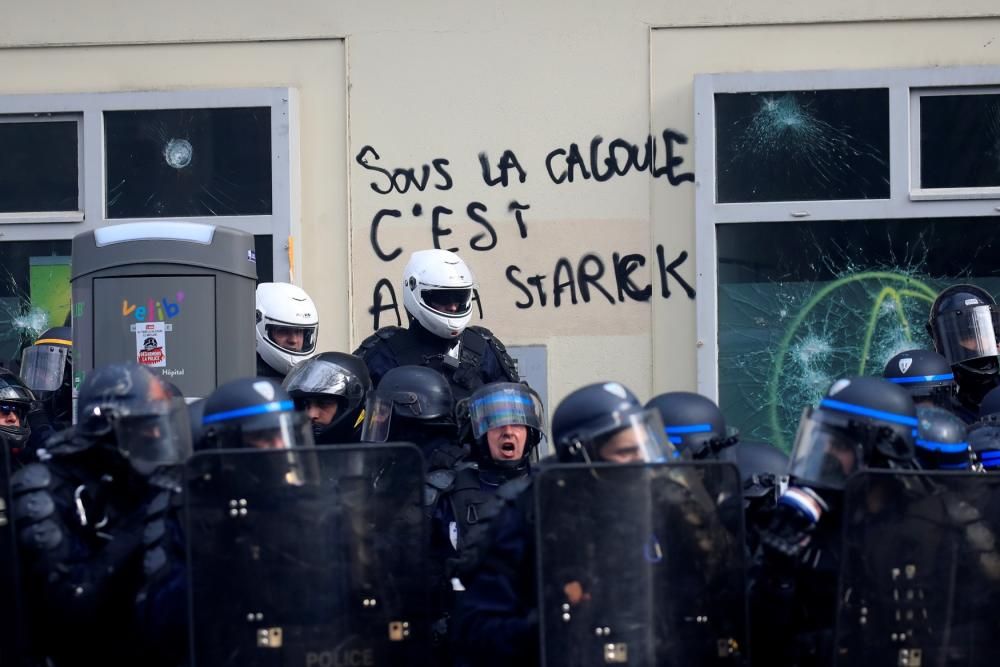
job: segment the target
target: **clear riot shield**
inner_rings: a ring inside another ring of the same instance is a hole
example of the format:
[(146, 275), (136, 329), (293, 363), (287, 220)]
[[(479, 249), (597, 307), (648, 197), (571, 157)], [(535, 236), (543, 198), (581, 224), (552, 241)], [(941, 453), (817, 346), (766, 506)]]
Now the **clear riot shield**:
[(189, 460), (186, 490), (192, 662), (196, 667), (252, 666), (421, 665), (426, 655), (426, 530), (421, 506), (424, 465), (419, 451), (411, 445), (366, 445), (274, 450), (228, 450), (198, 453)]
[(1000, 647), (1000, 474), (883, 471), (858, 474), (850, 479), (845, 494), (845, 518), (835, 655), (837, 665), (889, 665), (905, 667), (996, 665)]
[(623, 465), (606, 464), (554, 466), (543, 471), (535, 481), (535, 500), (542, 665), (582, 667), (615, 664), (645, 667), (668, 665), (740, 665), (747, 657), (744, 546), (741, 478), (735, 465), (720, 463), (679, 463), (675, 464)]

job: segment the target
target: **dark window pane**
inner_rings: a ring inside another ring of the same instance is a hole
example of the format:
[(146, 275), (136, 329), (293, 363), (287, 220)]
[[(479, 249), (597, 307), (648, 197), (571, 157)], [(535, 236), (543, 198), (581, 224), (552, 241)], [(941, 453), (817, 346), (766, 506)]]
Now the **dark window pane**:
[(815, 404), (836, 378), (852, 375), (880, 375), (890, 357), (909, 348), (933, 349), (924, 327), (933, 298), (943, 287), (959, 282), (973, 282), (995, 294), (1000, 293), (1000, 265), (995, 260), (1000, 247), (1000, 228), (989, 218), (718, 224), (718, 327), (720, 404), (728, 419), (750, 439), (765, 440), (789, 449), (802, 408)]
[(809, 91), (721, 94), (715, 96), (717, 199), (718, 203), (863, 199), (889, 198), (889, 126), (887, 89), (859, 90)]
[(1000, 185), (1000, 95), (967, 95), (924, 96), (920, 98), (921, 188), (995, 187)]
[(107, 214), (109, 218), (173, 217), (270, 214), (272, 209), (271, 177), (270, 108), (250, 108), (198, 109), (104, 112), (107, 159)]
[(22, 345), (30, 343), (49, 327), (67, 325), (70, 311), (70, 264), (71, 240), (48, 241), (0, 242), (0, 331), (0, 365), (9, 366), (10, 361), (19, 361)]
[(255, 244), (256, 266), (257, 270), (258, 282), (273, 282), (273, 239), (272, 235), (254, 235)]
[(76, 121), (26, 122), (0, 122), (0, 213), (26, 212), (75, 211), (80, 210), (78, 180), (78, 127)]

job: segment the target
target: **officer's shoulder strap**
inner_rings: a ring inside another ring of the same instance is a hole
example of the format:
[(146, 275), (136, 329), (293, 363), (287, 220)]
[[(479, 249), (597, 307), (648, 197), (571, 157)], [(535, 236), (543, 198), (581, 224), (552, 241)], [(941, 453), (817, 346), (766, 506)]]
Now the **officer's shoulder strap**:
[(379, 329), (362, 341), (358, 348), (352, 354), (364, 358), (367, 353), (383, 341), (387, 342), (397, 334), (405, 330), (404, 328), (396, 326), (387, 326)]
[[(468, 326), (463, 334), (463, 348), (467, 345), (467, 338), (478, 346), (478, 356), (476, 366), (484, 353), (487, 345), (492, 347), (499, 361), (503, 371), (510, 381), (519, 382), (519, 376), (516, 361), (510, 356), (502, 342), (487, 328), (478, 326)], [(470, 332), (474, 335), (466, 336), (465, 334)]]

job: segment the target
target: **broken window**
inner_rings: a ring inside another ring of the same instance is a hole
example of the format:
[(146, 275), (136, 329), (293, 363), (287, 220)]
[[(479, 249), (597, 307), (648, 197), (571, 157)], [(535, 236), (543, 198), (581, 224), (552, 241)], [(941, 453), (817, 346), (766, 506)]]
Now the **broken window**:
[(740, 428), (745, 438), (770, 442), (786, 449), (791, 446), (802, 408), (816, 403), (837, 378), (858, 375), (881, 375), (887, 361), (898, 353), (913, 348), (934, 349), (925, 329), (931, 303), (944, 286), (968, 281), (1000, 294), (1000, 273), (995, 260), (1000, 230), (989, 218), (953, 218), (947, 219), (871, 220), (717, 224), (719, 403), (729, 421)]
[(872, 89), (722, 93), (715, 94), (716, 192), (718, 203), (871, 199), (889, 198), (889, 100), (887, 88)]
[(8, 366), (11, 361), (19, 361), (22, 347), (34, 341), (40, 333), (51, 327), (68, 325), (70, 318), (70, 266), (71, 240), (50, 241), (21, 241), (0, 243), (0, 336), (0, 365)]
[(79, 186), (79, 127), (76, 119), (55, 116), (51, 118), (29, 119), (18, 117), (0, 117), (0, 213), (52, 212), (81, 210)]
[(272, 213), (271, 120), (270, 107), (107, 111), (104, 116), (106, 151), (106, 202), (108, 218), (134, 218), (268, 215)]
[(920, 155), (920, 188), (969, 188), (1000, 187), (1000, 94), (967, 94), (923, 95), (919, 97)]

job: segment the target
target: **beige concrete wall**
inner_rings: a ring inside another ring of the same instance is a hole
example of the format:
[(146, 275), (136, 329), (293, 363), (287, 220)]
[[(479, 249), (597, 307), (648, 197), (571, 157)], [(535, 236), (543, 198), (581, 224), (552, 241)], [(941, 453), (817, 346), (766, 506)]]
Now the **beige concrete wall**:
[[(985, 15), (997, 11), (992, 1), (967, 1), (946, 10), (931, 0), (864, 2), (706, 2), (473, 2), (442, 0), (421, 3), (314, 0), (275, 4), (272, 0), (74, 3), (41, 0), (26, 6), (0, 6), (0, 93), (276, 86), (292, 86), (300, 91), (301, 182), (300, 281), (320, 304), (323, 347), (346, 350), (372, 331), (374, 286), (384, 277), (392, 284), (402, 313), (398, 276), (409, 251), (433, 246), (436, 209), (441, 247), (457, 247), (480, 278), (485, 324), (509, 344), (545, 343), (549, 350), (549, 397), (553, 404), (575, 385), (606, 378), (620, 379), (640, 393), (695, 385), (694, 314), (698, 304), (666, 266), (694, 285), (694, 222), (693, 143), (682, 144), (680, 134), (692, 138), (692, 75), (697, 72), (939, 64), (998, 61), (984, 36), (998, 27), (993, 20), (899, 22), (883, 20)], [(603, 175), (610, 143), (616, 139), (617, 157), (636, 144), (643, 159), (648, 138), (657, 149), (651, 172), (634, 170), (599, 181), (576, 168), (574, 181), (558, 183), (574, 143), (588, 172), (592, 144)], [(388, 179), (373, 168), (412, 169), (419, 178), (428, 166), (427, 185), (382, 194)], [(632, 256), (629, 291), (650, 291), (647, 303), (618, 292), (614, 256)], [(479, 157), (484, 153), (493, 177), (506, 150), (525, 172), (509, 168), (507, 185), (485, 183)], [(372, 244), (372, 222), (382, 212), (377, 240), (383, 252), (402, 249), (392, 261), (381, 260)], [(523, 206), (524, 237), (510, 208), (513, 201)], [(529, 279), (535, 275), (547, 294), (545, 306)], [(782, 27), (722, 27), (738, 23), (776, 23)], [(382, 311), (379, 324), (395, 324), (393, 312)], [(667, 146), (682, 162), (666, 167)], [(592, 277), (584, 296), (580, 271)], [(555, 306), (556, 283), (565, 283)], [(550, 153), (555, 177), (545, 168)]]

